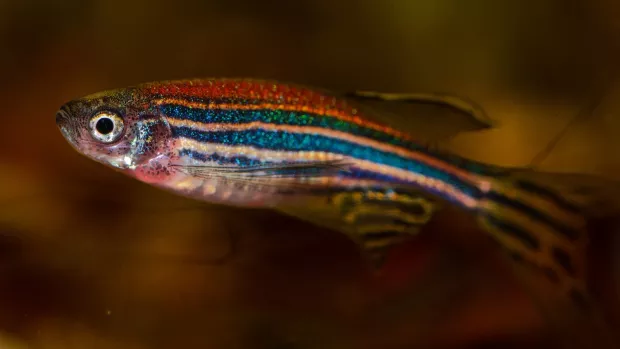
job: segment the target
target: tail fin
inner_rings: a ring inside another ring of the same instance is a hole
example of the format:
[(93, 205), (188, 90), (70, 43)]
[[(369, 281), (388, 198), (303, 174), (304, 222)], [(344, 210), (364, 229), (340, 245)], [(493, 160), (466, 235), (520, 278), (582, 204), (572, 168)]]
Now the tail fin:
[(544, 173), (528, 170), (515, 172), (504, 178), (495, 180), (487, 186), (479, 205), (478, 218), (481, 225), (508, 253), (519, 277), (543, 314), (556, 329), (567, 348), (620, 348), (611, 314), (592, 291), (592, 282), (588, 279), (591, 274), (588, 270), (591, 235), (600, 233), (591, 229), (590, 223), (600, 218), (615, 216), (620, 212), (620, 183), (582, 175)]

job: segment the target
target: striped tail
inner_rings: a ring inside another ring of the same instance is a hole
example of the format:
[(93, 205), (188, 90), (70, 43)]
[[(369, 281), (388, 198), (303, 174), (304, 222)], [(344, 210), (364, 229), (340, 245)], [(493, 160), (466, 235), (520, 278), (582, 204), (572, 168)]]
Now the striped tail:
[(590, 234), (600, 234), (590, 228), (594, 219), (617, 216), (619, 211), (620, 186), (616, 183), (580, 175), (552, 174), (525, 170), (515, 172), (507, 177), (489, 183), (479, 203), (478, 220), (487, 233), (507, 251), (518, 276), (543, 314), (558, 331), (568, 348), (618, 348), (613, 322), (608, 314), (604, 314), (602, 301), (593, 294), (589, 270)]

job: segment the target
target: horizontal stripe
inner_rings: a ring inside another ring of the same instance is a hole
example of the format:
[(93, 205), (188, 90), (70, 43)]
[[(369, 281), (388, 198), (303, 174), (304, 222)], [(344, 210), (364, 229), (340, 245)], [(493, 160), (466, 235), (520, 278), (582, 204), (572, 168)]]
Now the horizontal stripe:
[(418, 226), (416, 225), (389, 224), (385, 222), (379, 222), (381, 223), (370, 225), (365, 225), (357, 226), (356, 230), (359, 234), (363, 234), (381, 231), (401, 231), (402, 235), (407, 235), (411, 231), (417, 231)]
[(374, 214), (365, 214), (360, 216), (356, 216), (354, 221), (357, 226), (387, 224), (410, 226), (420, 225), (421, 224), (426, 223), (426, 221), (419, 223), (419, 220), (405, 220), (399, 217), (385, 216), (382, 212), (378, 212)]
[(401, 231), (387, 230), (385, 231), (378, 231), (366, 232), (361, 234), (363, 239), (366, 240), (375, 240), (392, 239), (401, 237), (404, 233)]
[[(293, 103), (289, 104), (268, 102), (248, 103), (216, 103), (211, 100), (207, 103), (198, 103), (177, 98), (173, 99), (163, 99), (153, 101), (165, 116), (187, 119), (191, 119), (195, 121), (221, 123), (217, 119), (224, 118), (241, 122), (252, 117), (265, 118), (273, 117), (270, 122), (275, 122), (282, 116), (291, 118), (291, 114), (275, 114), (282, 111), (291, 112), (296, 116), (304, 114), (308, 116), (301, 118), (307, 122), (315, 122), (319, 120), (326, 123), (330, 122), (328, 118), (316, 118), (316, 116), (326, 116), (353, 126), (354, 125), (386, 134), (405, 139), (409, 137), (406, 133), (401, 132), (384, 125), (372, 122), (355, 115), (356, 110), (345, 111), (339, 108), (311, 105), (313, 104)], [(241, 114), (244, 111), (264, 111), (257, 113)], [(227, 112), (217, 113), (222, 110)], [(310, 115), (314, 113), (314, 118)], [(293, 119), (288, 119), (296, 123)]]
[[(232, 145), (242, 145), (262, 149), (292, 152), (306, 151), (311, 152), (318, 151), (342, 155), (402, 170), (408, 173), (410, 177), (431, 178), (441, 186), (448, 185), (471, 197), (480, 197), (480, 192), (476, 186), (467, 183), (455, 176), (444, 172), (420, 162), (391, 153), (363, 146), (339, 139), (316, 135), (299, 134), (277, 131), (254, 130), (240, 131), (220, 131), (204, 132), (186, 127), (171, 127), (174, 137), (184, 137), (204, 143), (212, 143)], [(413, 180), (411, 184), (426, 185), (428, 183)]]
[(361, 203), (354, 204), (350, 210), (346, 215), (346, 218), (352, 220), (357, 220), (360, 216), (375, 215), (379, 213), (387, 219), (391, 217), (392, 219), (399, 218), (408, 222), (411, 224), (421, 224), (426, 222), (430, 217), (433, 212), (429, 211), (425, 214), (409, 214), (399, 209), (388, 206), (385, 207), (380, 204), (374, 204), (374, 205), (364, 202), (359, 202)]
[(414, 143), (406, 140), (406, 135), (386, 127), (374, 127), (369, 123), (358, 118), (350, 118), (344, 113), (309, 107), (301, 108), (297, 105), (253, 104), (228, 104), (217, 102), (207, 104), (176, 101), (176, 104), (160, 104), (160, 112), (167, 117), (180, 120), (187, 120), (205, 124), (245, 124), (255, 122), (268, 123), (276, 125), (309, 126), (331, 129), (365, 137), (369, 137), (381, 142), (409, 147), (413, 149), (421, 150), (424, 148)]
[(537, 195), (553, 202), (554, 204), (563, 209), (577, 214), (581, 214), (581, 208), (577, 205), (568, 201), (560, 195), (545, 187), (534, 183), (530, 181), (522, 180), (518, 180), (514, 182), (518, 188), (530, 193)]
[(411, 151), (406, 149), (370, 139), (357, 136), (344, 132), (308, 126), (276, 125), (268, 123), (256, 122), (245, 124), (206, 124), (184, 120), (169, 120), (169, 124), (174, 127), (178, 128), (182, 127), (196, 131), (208, 133), (212, 132), (237, 131), (268, 131), (289, 133), (299, 135), (303, 135), (314, 138), (321, 136), (348, 142), (356, 145), (360, 147), (371, 148), (387, 153), (392, 153), (407, 160), (415, 160), (428, 166), (434, 168), (451, 176), (456, 177), (473, 185), (477, 185), (483, 178), (450, 165), (435, 158), (416, 151)]
[(345, 108), (346, 104), (343, 99), (328, 95), (327, 92), (296, 84), (260, 79), (252, 79), (244, 78), (240, 79), (216, 78), (207, 79), (203, 78), (153, 82), (141, 85), (151, 98), (159, 98), (198, 97), (207, 99), (228, 98), (233, 98), (237, 100), (256, 100), (275, 103), (298, 104), (318, 105)]
[(494, 192), (499, 195), (519, 201), (523, 205), (528, 207), (532, 210), (543, 212), (550, 219), (557, 222), (563, 222), (564, 226), (568, 227), (572, 227), (575, 231), (579, 231), (585, 229), (585, 220), (581, 213), (568, 210), (564, 207), (557, 204), (557, 201), (550, 198), (544, 194), (540, 195), (537, 191), (530, 191), (524, 190), (516, 185), (511, 180), (505, 181), (494, 180), (489, 183), (488, 188), (483, 192)]
[[(397, 190), (391, 188), (393, 183), (407, 183), (405, 181), (373, 172), (363, 170), (356, 168), (351, 168), (349, 171), (338, 174), (336, 181), (311, 181), (308, 188), (314, 195), (330, 195), (336, 193), (357, 191), (361, 188), (372, 190), (373, 196), (373, 200), (378, 200), (378, 194), (383, 193), (384, 202), (402, 206), (417, 207), (421, 205), (419, 198), (409, 198), (408, 194), (401, 193)], [(277, 161), (265, 162), (244, 156), (232, 156), (228, 157), (215, 153), (208, 154), (195, 151), (195, 150), (183, 148), (177, 153), (182, 157), (187, 157), (202, 162), (215, 162), (222, 165), (228, 166), (238, 164), (253, 166), (254, 165), (274, 164), (283, 163), (294, 163), (291, 161), (275, 162)], [(286, 190), (286, 184), (279, 177), (277, 185), (274, 181), (272, 185), (276, 187), (281, 187), (280, 194), (290, 193), (291, 194), (300, 193), (297, 189)], [(185, 188), (186, 185), (184, 181), (179, 188)]]
[[(544, 248), (534, 250), (514, 236), (505, 232), (485, 219), (482, 219), (481, 224), (487, 231), (491, 240), (496, 243), (512, 258), (514, 262), (526, 266), (539, 270), (549, 279), (559, 276), (559, 270), (555, 264), (550, 264), (548, 253)], [(552, 282), (557, 283), (558, 279)], [(515, 241), (519, 242), (517, 245)]]
[(424, 212), (431, 212), (433, 208), (433, 203), (422, 193), (414, 190), (402, 191), (403, 190), (387, 187), (389, 188), (368, 188), (348, 191), (334, 195), (331, 200), (339, 207), (345, 207), (345, 211), (348, 211), (361, 202), (380, 202), (387, 207), (401, 208), (404, 212), (411, 211), (411, 214), (418, 215)]
[(546, 246), (557, 246), (566, 249), (570, 249), (574, 242), (555, 230), (553, 226), (529, 216), (527, 212), (522, 211), (495, 201), (487, 200), (481, 200), (479, 207), (480, 209), (490, 213), (499, 219), (511, 222), (519, 228), (528, 232), (539, 240), (540, 244)]
[[(535, 237), (525, 230), (512, 223), (495, 216), (489, 213), (485, 213), (484, 216), (485, 219), (488, 224), (504, 233), (508, 234), (522, 242), (523, 244), (532, 249), (538, 250), (540, 247), (540, 243)], [(501, 244), (505, 246), (505, 243)]]
[[(271, 161), (318, 161), (323, 160), (327, 161), (334, 160), (350, 161), (355, 168), (380, 174), (391, 176), (400, 180), (406, 181), (411, 185), (416, 187), (423, 188), (430, 194), (434, 194), (443, 197), (449, 201), (470, 208), (475, 208), (477, 204), (476, 199), (465, 194), (457, 188), (449, 184), (436, 179), (430, 178), (418, 173), (411, 172), (386, 166), (371, 162), (328, 152), (314, 151), (290, 151), (259, 149), (251, 146), (233, 145), (217, 143), (205, 143), (194, 139), (181, 137), (175, 140), (176, 143), (174, 147), (178, 149), (185, 148), (192, 149), (195, 151), (207, 154), (211, 153), (226, 154), (243, 154), (253, 158), (268, 159)], [(399, 188), (392, 188), (392, 191), (399, 192)], [(376, 183), (380, 188), (383, 183)], [(356, 180), (351, 180), (352, 184)]]
[(365, 198), (364, 201), (366, 204), (373, 205), (380, 205), (386, 208), (391, 207), (400, 211), (404, 213), (415, 215), (427, 215), (430, 210), (428, 203), (423, 204), (419, 203), (404, 203), (400, 201), (396, 200), (387, 199), (378, 200), (380, 199), (373, 199)]
[[(183, 148), (178, 151), (178, 155), (182, 157), (186, 157), (203, 162), (213, 162), (217, 164), (226, 166), (235, 165), (241, 168), (246, 167), (254, 167), (270, 165), (271, 166), (298, 164), (300, 161), (293, 162), (289, 161), (263, 161), (245, 156), (239, 155), (229, 157), (215, 153), (207, 154), (201, 153), (191, 149)], [(393, 177), (352, 167), (352, 168), (338, 172), (337, 175), (344, 178), (371, 179), (388, 183), (403, 184), (408, 182)], [(283, 168), (281, 172), (286, 172), (294, 174), (296, 170)], [(309, 171), (299, 171), (299, 175), (307, 175)], [(320, 173), (320, 168), (316, 170)]]
[(505, 196), (495, 192), (488, 192), (485, 197), (486, 200), (490, 200), (501, 205), (503, 205), (522, 212), (528, 216), (550, 226), (555, 231), (572, 240), (576, 240), (579, 236), (579, 231), (571, 227), (565, 225), (563, 221), (557, 221), (549, 217), (543, 212), (523, 203), (518, 200), (511, 199)]
[(255, 148), (293, 152), (306, 151), (317, 151), (349, 156), (362, 160), (366, 160), (371, 162), (396, 168), (434, 178), (453, 184), (466, 192), (473, 193), (477, 192), (476, 187), (465, 182), (458, 177), (417, 160), (405, 157), (394, 153), (335, 137), (330, 137), (318, 134), (294, 133), (276, 130), (251, 129), (238, 131), (232, 130), (201, 131), (194, 128), (172, 126), (173, 137), (186, 137), (200, 142), (250, 146)]
[(375, 172), (371, 171), (364, 170), (356, 167), (352, 167), (348, 173), (343, 173), (343, 176), (351, 178), (368, 179), (372, 179), (394, 185), (405, 185), (409, 184), (409, 181), (401, 179), (396, 177)]
[(258, 159), (254, 159), (246, 156), (225, 156), (214, 153), (207, 154), (198, 152), (194, 150), (186, 148), (183, 148), (178, 151), (179, 156), (184, 157), (186, 156), (193, 159), (203, 162), (215, 162), (221, 165), (237, 165), (241, 167), (258, 166), (267, 163)]
[(411, 153), (416, 152), (419, 156), (423, 156), (429, 161), (436, 161), (438, 166), (444, 166), (449, 165), (462, 170), (461, 176), (468, 176), (476, 174), (487, 176), (500, 176), (506, 174), (506, 169), (481, 163), (452, 154), (439, 154), (431, 151), (424, 145), (418, 143), (407, 134), (382, 125), (374, 124), (355, 116), (335, 110), (296, 105), (287, 105), (268, 103), (238, 103), (234, 104), (222, 103), (218, 100), (207, 103), (197, 103), (184, 100), (158, 100), (160, 111), (163, 115), (175, 120), (184, 120), (192, 122), (191, 127), (196, 127), (201, 123), (203, 128), (212, 128), (212, 124), (234, 124), (241, 125), (251, 123), (261, 123), (265, 124), (299, 126), (338, 131), (349, 135), (368, 138), (364, 141), (372, 140), (377, 144), (391, 145), (403, 148), (395, 152), (407, 150)]

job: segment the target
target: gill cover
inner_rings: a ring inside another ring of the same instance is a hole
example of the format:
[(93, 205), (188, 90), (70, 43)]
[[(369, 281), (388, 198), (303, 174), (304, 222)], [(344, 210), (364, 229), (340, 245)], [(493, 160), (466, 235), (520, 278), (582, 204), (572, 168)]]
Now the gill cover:
[(130, 137), (130, 150), (127, 155), (127, 159), (130, 164), (130, 168), (134, 169), (136, 175), (139, 179), (150, 183), (159, 181), (170, 175), (169, 169), (170, 151), (171, 131), (169, 126), (165, 119), (157, 116), (147, 115), (142, 117), (132, 127), (132, 137)]

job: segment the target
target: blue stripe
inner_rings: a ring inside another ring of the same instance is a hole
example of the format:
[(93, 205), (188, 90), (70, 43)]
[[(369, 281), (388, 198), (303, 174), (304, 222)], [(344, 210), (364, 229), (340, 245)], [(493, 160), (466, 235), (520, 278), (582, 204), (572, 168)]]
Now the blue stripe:
[[(250, 146), (260, 149), (265, 149), (281, 151), (320, 151), (343, 155), (401, 169), (436, 179), (454, 186), (467, 195), (474, 197), (480, 197), (480, 190), (474, 186), (467, 183), (454, 176), (420, 162), (391, 153), (379, 150), (368, 146), (364, 146), (343, 140), (315, 134), (303, 134), (278, 131), (267, 131), (258, 129), (239, 131), (218, 131), (206, 132), (187, 127), (172, 127), (173, 136), (189, 138), (200, 142), (221, 144)], [(436, 194), (445, 194), (436, 190)], [(416, 183), (409, 183), (413, 185), (419, 185)], [(452, 198), (445, 198), (452, 201)]]
[(251, 158), (244, 156), (235, 156), (229, 157), (220, 155), (216, 153), (211, 154), (207, 154), (195, 151), (191, 149), (181, 149), (179, 152), (179, 156), (186, 156), (199, 161), (204, 162), (215, 162), (221, 165), (237, 165), (241, 167), (246, 167), (257, 166), (265, 164), (269, 164), (269, 162), (264, 162), (260, 160)]
[[(271, 109), (251, 110), (245, 110), (233, 109), (229, 110), (193, 108), (175, 104), (164, 104), (158, 107), (161, 114), (171, 118), (209, 124), (225, 123), (240, 124), (255, 122), (262, 122), (277, 125), (290, 125), (320, 127), (343, 132), (372, 139), (381, 142), (420, 152), (440, 159), (469, 172), (490, 176), (503, 176), (508, 173), (505, 169), (481, 163), (452, 154), (441, 154), (430, 151), (426, 145), (415, 143), (372, 128), (341, 120), (337, 118), (305, 112), (288, 111)], [(215, 99), (210, 102), (220, 102)]]
[(304, 112), (287, 111), (271, 109), (251, 110), (240, 110), (236, 109), (228, 110), (191, 108), (183, 105), (165, 104), (160, 106), (160, 112), (168, 117), (181, 120), (186, 120), (208, 124), (228, 123), (235, 124), (243, 124), (253, 122), (259, 122), (268, 123), (276, 125), (288, 125), (318, 127), (330, 129), (364, 137), (368, 137), (386, 143), (405, 147), (421, 151), (425, 149), (419, 145), (371, 128), (348, 122), (332, 117)]

